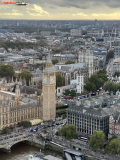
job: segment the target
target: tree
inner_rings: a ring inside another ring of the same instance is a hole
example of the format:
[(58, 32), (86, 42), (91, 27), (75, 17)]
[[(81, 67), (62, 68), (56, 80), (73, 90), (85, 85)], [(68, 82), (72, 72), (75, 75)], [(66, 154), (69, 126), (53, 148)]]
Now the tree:
[(19, 45), (18, 48), (19, 51), (21, 51), (21, 45)]
[(9, 128), (11, 127), (6, 127), (2, 129), (1, 133), (4, 134), (10, 134), (12, 131), (13, 130)]
[(62, 93), (66, 96), (68, 96), (70, 94), (70, 90), (68, 89), (67, 89)]
[(67, 139), (69, 140), (73, 139), (77, 139), (78, 137), (78, 132), (77, 134), (75, 125), (69, 124), (71, 125), (65, 125), (59, 130), (57, 134), (59, 135), (57, 136), (63, 136)]
[(18, 61), (20, 62), (24, 61), (22, 60), (22, 59)]
[(76, 96), (76, 91), (75, 90), (71, 90), (70, 93), (70, 95), (72, 98)]
[(14, 70), (13, 66), (9, 65), (0, 64), (0, 77), (13, 76), (14, 74)]
[(105, 133), (104, 135), (103, 131), (100, 131), (94, 130), (92, 136), (90, 138), (89, 145), (94, 148), (97, 149), (97, 148), (102, 149), (103, 149), (105, 140)]
[(39, 59), (42, 60), (42, 55), (41, 56), (40, 54)]
[(90, 91), (94, 92), (96, 90), (96, 86), (92, 83), (88, 81), (84, 87), (85, 90), (90, 92)]
[(110, 152), (110, 153), (115, 155), (116, 154), (120, 154), (120, 140), (117, 138), (115, 138), (111, 140), (108, 147), (107, 145), (105, 149), (106, 152)]
[(97, 75), (92, 75), (89, 79), (89, 81), (95, 85), (97, 90), (98, 89), (104, 84), (104, 83), (101, 78), (98, 78)]
[(17, 123), (19, 124), (17, 125), (25, 127), (30, 127), (31, 126), (31, 122), (27, 121), (22, 121)]
[(114, 74), (114, 78), (115, 77), (117, 76), (118, 78), (120, 75), (120, 71), (116, 71)]
[(114, 57), (114, 51), (109, 51), (107, 55), (107, 59), (106, 57), (107, 61), (112, 58)]
[(105, 74), (101, 73), (100, 73), (96, 75), (98, 76), (96, 77), (101, 78), (105, 83), (108, 79), (106, 75)]
[(52, 52), (55, 53), (59, 53), (63, 50), (61, 49), (52, 49)]
[(25, 78), (27, 86), (29, 86), (29, 82), (33, 76), (32, 73), (28, 72), (30, 71), (24, 70), (22, 72), (18, 74), (18, 78), (22, 77), (20, 78), (24, 79)]
[(75, 62), (71, 60), (69, 60), (64, 63), (66, 64), (74, 64)]
[(58, 63), (59, 61), (57, 58), (55, 59), (53, 59), (52, 62), (54, 65)]
[(115, 139), (119, 138), (115, 135), (114, 135), (108, 140), (110, 141), (114, 139)]
[(101, 74), (106, 74), (107, 73), (105, 69), (101, 70), (100, 69), (97, 73), (97, 75), (103, 73)]
[(46, 63), (44, 63), (41, 67), (42, 71), (46, 66)]
[(63, 86), (64, 81), (64, 77), (63, 76), (62, 77), (60, 73), (56, 72), (56, 88), (59, 87)]
[(103, 87), (104, 90), (109, 92), (110, 94), (111, 91), (116, 92), (117, 92), (117, 91), (120, 87), (120, 83), (117, 83), (117, 84), (113, 82), (109, 81), (107, 81)]

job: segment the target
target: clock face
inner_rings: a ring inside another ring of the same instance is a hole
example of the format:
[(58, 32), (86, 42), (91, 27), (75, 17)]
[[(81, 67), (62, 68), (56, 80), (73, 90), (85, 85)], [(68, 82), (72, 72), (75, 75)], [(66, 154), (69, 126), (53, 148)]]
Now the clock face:
[(43, 79), (44, 83), (48, 82), (47, 81), (47, 78), (46, 77)]
[(54, 83), (54, 78), (53, 77), (50, 79), (51, 83)]

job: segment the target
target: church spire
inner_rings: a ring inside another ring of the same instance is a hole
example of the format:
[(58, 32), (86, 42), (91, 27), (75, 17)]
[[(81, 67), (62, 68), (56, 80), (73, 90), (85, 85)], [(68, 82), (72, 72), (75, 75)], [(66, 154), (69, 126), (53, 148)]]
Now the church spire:
[(48, 55), (46, 63), (46, 67), (48, 67), (52, 66), (52, 62), (50, 56), (51, 49), (50, 48)]

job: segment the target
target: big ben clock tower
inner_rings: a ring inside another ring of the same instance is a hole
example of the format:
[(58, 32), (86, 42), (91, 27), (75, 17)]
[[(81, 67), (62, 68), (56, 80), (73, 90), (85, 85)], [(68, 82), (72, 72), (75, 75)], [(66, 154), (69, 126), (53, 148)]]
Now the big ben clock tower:
[(52, 120), (50, 119), (55, 119), (56, 115), (56, 76), (55, 71), (52, 65), (52, 63), (50, 57), (50, 52), (48, 55), (48, 58), (46, 62), (46, 67), (43, 71), (42, 81), (43, 97), (43, 121)]

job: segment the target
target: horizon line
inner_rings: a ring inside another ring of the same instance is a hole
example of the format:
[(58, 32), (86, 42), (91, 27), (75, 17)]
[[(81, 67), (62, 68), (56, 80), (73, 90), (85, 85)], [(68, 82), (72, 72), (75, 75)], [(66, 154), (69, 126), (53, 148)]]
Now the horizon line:
[(104, 20), (100, 19), (76, 19), (66, 20), (68, 19), (62, 20), (63, 19), (58, 20), (54, 19), (56, 20), (53, 19), (49, 20), (50, 19), (45, 20), (41, 19), (42, 20), (38, 19), (0, 19), (1, 20), (31, 20), (44, 21), (94, 21), (95, 20), (100, 21), (120, 21), (120, 19), (118, 20), (114, 19), (114, 20), (113, 19), (109, 20), (103, 19)]

